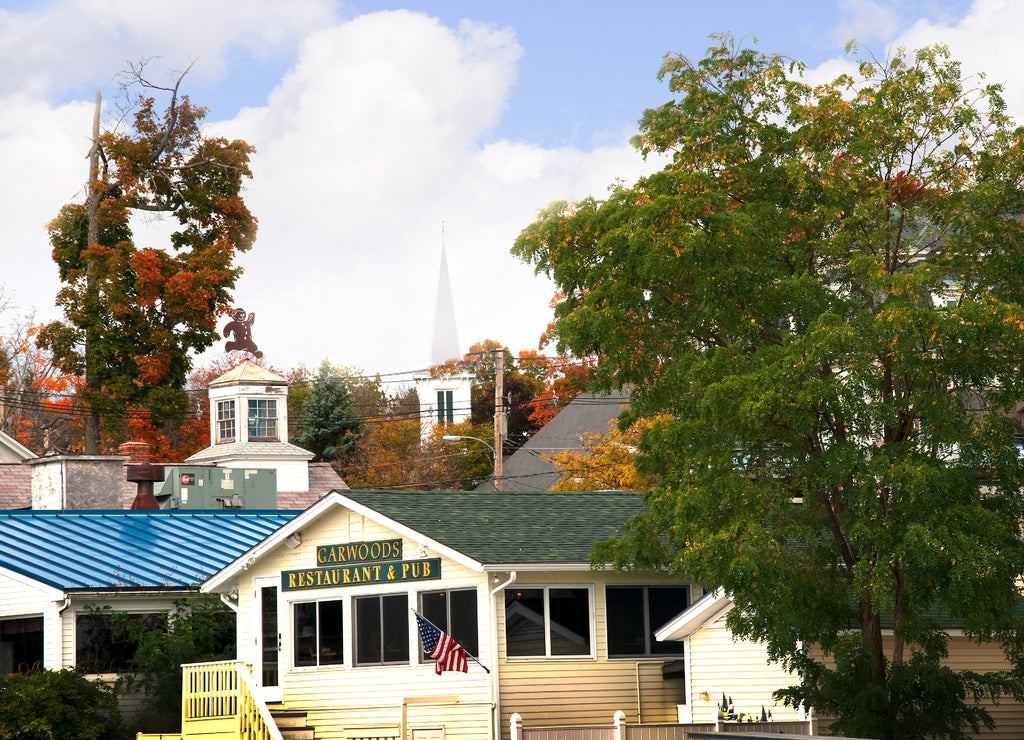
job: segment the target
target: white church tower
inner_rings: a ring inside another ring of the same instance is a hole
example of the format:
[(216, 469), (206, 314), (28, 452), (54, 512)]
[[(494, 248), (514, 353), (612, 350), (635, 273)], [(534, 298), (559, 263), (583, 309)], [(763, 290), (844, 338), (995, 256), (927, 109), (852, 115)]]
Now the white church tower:
[[(414, 380), (420, 407), (421, 443), (427, 440), (434, 425), (456, 424), (469, 420), (471, 413), (471, 390), (476, 378), (471, 372), (445, 376), (415, 375)], [(431, 358), (431, 364), (436, 366), (461, 357), (456, 326), (453, 299), (445, 249), (444, 228), (442, 223), (442, 244)]]

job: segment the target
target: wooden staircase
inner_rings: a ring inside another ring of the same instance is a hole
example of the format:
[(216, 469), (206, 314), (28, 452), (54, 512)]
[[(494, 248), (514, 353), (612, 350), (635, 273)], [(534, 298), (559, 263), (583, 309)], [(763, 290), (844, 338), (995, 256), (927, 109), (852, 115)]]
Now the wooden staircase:
[(315, 729), (307, 724), (307, 713), (295, 710), (290, 710), (282, 705), (276, 705), (270, 704), (268, 707), (276, 725), (284, 740), (315, 740)]

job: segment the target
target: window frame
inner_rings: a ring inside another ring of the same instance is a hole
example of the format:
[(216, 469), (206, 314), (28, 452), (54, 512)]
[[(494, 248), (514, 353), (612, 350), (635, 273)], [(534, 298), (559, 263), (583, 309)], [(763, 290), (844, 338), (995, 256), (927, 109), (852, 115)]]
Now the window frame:
[[(664, 624), (651, 624), (651, 610), (650, 589), (678, 590), (685, 593), (685, 609), (692, 605), (692, 591), (688, 584), (644, 584), (640, 585), (618, 584), (605, 584), (605, 650), (609, 660), (662, 659), (677, 659), (685, 657), (684, 643), (680, 641), (665, 641), (659, 642), (654, 639), (654, 631)], [(644, 652), (612, 652), (611, 637), (614, 628), (611, 622), (612, 601), (609, 597), (609, 593), (618, 590), (641, 590), (643, 618)], [(655, 644), (666, 645), (675, 648), (662, 652), (656, 652)]]
[[(417, 604), (420, 614), (461, 645), (468, 654), (478, 657), (480, 632), (479, 625), (479, 596), (476, 586), (424, 590), (417, 593)], [(451, 593), (472, 593), (472, 599), (474, 610), (473, 626), (474, 634), (471, 642), (465, 639), (466, 635), (460, 630), (453, 631), (451, 616), (452, 602)], [(424, 605), (424, 596), (445, 594), (445, 614), (444, 619), (438, 619), (432, 614), (427, 614), (427, 610)], [(429, 664), (435, 662), (434, 658), (424, 652), (420, 644), (418, 650), (420, 663)]]
[[(346, 608), (343, 597), (293, 601), (290, 609), (291, 623), (292, 650), (291, 661), (292, 667), (300, 670), (313, 669), (337, 669), (345, 666), (346, 656), (344, 633)], [(300, 654), (299, 643), (300, 639), (298, 611), (300, 607), (307, 607), (312, 605), (314, 609), (313, 628), (312, 636), (314, 645), (314, 663), (299, 663)], [(337, 605), (340, 615), (340, 623), (335, 639), (331, 641), (331, 645), (325, 645), (323, 630), (323, 616), (321, 604)], [(335, 645), (340, 649), (338, 659), (326, 663), (322, 659), (324, 648)]]
[[(13, 645), (10, 650), (11, 663), (9, 672), (0, 671), (0, 675), (12, 675), (16, 673), (25, 673), (43, 669), (45, 660), (46, 636), (46, 621), (42, 613), (35, 614), (7, 615), (0, 617), (0, 643)], [(6, 622), (12, 627), (17, 623), (18, 629), (5, 632), (3, 626)], [(38, 626), (38, 630), (29, 628)], [(21, 639), (3, 639), (11, 637)]]
[(216, 422), (217, 426), (216, 430), (217, 434), (216, 444), (221, 444), (232, 443), (236, 440), (237, 430), (237, 422), (236, 403), (234, 398), (216, 401)]
[[(597, 660), (596, 643), (596, 617), (595, 588), (594, 584), (551, 584), (547, 585), (518, 584), (505, 590), (504, 621), (504, 636), (506, 661), (545, 660), (578, 661), (585, 660)], [(552, 592), (573, 590), (586, 591), (588, 632), (586, 636), (589, 652), (585, 653), (562, 654), (552, 652), (552, 641), (551, 596)], [(510, 652), (508, 611), (509, 605), (508, 601), (509, 595), (519, 592), (542, 591), (543, 604), (544, 654), (518, 654), (514, 655)]]
[[(352, 624), (352, 634), (351, 665), (357, 668), (411, 665), (409, 592), (391, 592), (360, 595), (351, 597), (350, 606), (350, 620)], [(360, 614), (360, 604), (377, 600), (379, 607), (376, 626), (379, 630), (379, 660), (362, 660), (360, 654), (362, 648), (362, 637), (367, 626), (361, 623), (363, 618)], [(395, 614), (390, 615), (396, 624), (400, 623), (404, 628), (401, 632), (404, 642), (403, 659), (387, 660), (385, 658), (389, 651), (385, 642), (387, 636), (396, 633), (388, 629), (388, 616), (385, 612), (385, 599), (400, 599), (404, 602)]]
[[(125, 617), (139, 619), (152, 624), (149, 629), (155, 628), (156, 624), (164, 625), (168, 616), (166, 612), (152, 611), (130, 611), (114, 610), (110, 612), (98, 611), (94, 612), (86, 611), (77, 611), (74, 616), (74, 645), (75, 667), (80, 669), (87, 675), (123, 675), (133, 670), (132, 662), (135, 650), (139, 647), (137, 643), (132, 644), (129, 640), (114, 640), (112, 629), (110, 644), (101, 646), (109, 651), (114, 646), (122, 643), (126, 644), (126, 649), (131, 649), (131, 656), (126, 658), (113, 652), (106, 656), (103, 662), (115, 670), (108, 671), (90, 672), (82, 668), (82, 651), (87, 647), (83, 644), (80, 623), (84, 620), (109, 623), (113, 618)], [(121, 667), (114, 664), (123, 658), (125, 662)]]
[(252, 441), (279, 441), (278, 418), (278, 398), (248, 398), (247, 403), (247, 438)]
[(449, 389), (437, 389), (437, 418), (438, 424), (443, 426), (454, 423), (454, 391)]

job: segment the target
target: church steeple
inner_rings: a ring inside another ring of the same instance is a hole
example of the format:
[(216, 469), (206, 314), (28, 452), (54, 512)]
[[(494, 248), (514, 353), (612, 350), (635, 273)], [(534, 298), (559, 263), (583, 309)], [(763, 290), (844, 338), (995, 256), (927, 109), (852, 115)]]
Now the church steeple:
[[(473, 373), (461, 372), (456, 374), (433, 377), (429, 374), (415, 375), (414, 381), (420, 404), (421, 442), (426, 441), (435, 425), (445, 426), (454, 423), (461, 423), (471, 417), (471, 390), (475, 377)], [(444, 223), (442, 221), (442, 238), (440, 267), (431, 358), (431, 365), (443, 365), (447, 360), (462, 359), (457, 334), (454, 309), (446, 255)]]
[(451, 286), (446, 256), (445, 233), (443, 221), (442, 223), (442, 235), (440, 269), (439, 274), (433, 340), (431, 354), (431, 364), (436, 365), (451, 359), (457, 359), (461, 356), (457, 333)]

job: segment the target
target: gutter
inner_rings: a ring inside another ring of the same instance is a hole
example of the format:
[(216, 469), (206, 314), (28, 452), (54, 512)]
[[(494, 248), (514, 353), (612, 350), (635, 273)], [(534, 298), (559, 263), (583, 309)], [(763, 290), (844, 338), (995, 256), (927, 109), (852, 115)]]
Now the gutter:
[(501, 738), (500, 686), (499, 675), (499, 650), (498, 641), (496, 596), (517, 581), (517, 571), (511, 570), (506, 581), (494, 587), (489, 593), (489, 607), (492, 611), (490, 622), (491, 627), (492, 665), (492, 675), (491, 679), (493, 716), (492, 723), (492, 738)]

